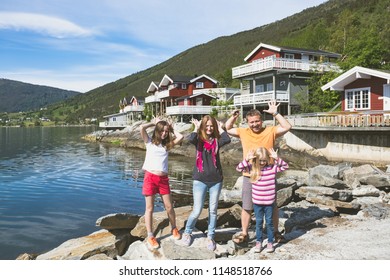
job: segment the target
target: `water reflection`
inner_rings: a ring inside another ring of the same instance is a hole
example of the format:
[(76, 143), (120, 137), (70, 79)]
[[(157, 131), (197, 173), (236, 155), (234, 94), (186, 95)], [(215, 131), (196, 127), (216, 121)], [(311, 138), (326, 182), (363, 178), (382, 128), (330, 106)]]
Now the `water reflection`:
[[(81, 137), (93, 131), (94, 127), (61, 128), (0, 128), (0, 259), (15, 259), (21, 252), (40, 253), (56, 247), (63, 242), (69, 239), (87, 235), (99, 229), (95, 226), (95, 222), (99, 217), (113, 213), (123, 213), (144, 214), (144, 198), (141, 193), (143, 178), (142, 166), (145, 155), (145, 150), (127, 149), (83, 141)], [(191, 194), (192, 188), (191, 174), (195, 158), (171, 155), (169, 165), (171, 186), (174, 191)], [(239, 175), (233, 171), (232, 176), (226, 175), (225, 184), (233, 184)], [(162, 203), (157, 199), (155, 205), (156, 211), (163, 210)], [(224, 172), (228, 174), (232, 167), (225, 167)]]

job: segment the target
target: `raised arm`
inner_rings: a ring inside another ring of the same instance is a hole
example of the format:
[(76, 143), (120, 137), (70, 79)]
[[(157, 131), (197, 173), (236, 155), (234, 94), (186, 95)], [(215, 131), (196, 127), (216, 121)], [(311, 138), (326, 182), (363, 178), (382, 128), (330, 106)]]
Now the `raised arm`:
[(263, 111), (273, 115), (273, 116), (278, 122), (276, 133), (276, 137), (279, 137), (283, 135), (288, 132), (291, 128), (292, 127), (290, 123), (278, 112), (278, 106), (281, 104), (276, 104), (276, 101), (275, 100), (268, 102), (268, 104), (269, 108), (267, 110), (263, 110)]
[(200, 125), (200, 121), (196, 119), (192, 118), (191, 121), (191, 122), (194, 126), (194, 131), (192, 132), (198, 133)]
[(146, 143), (147, 143), (149, 139), (149, 135), (148, 135), (146, 130), (150, 127), (155, 126), (155, 123), (153, 122), (147, 122), (149, 123), (142, 124), (140, 127), (141, 136), (145, 144)]
[(233, 127), (239, 115), (239, 110), (234, 110), (232, 114), (228, 120), (226, 121), (225, 125), (227, 133), (232, 136), (237, 137), (238, 137), (237, 129)]
[(175, 138), (173, 142), (174, 145), (176, 145), (180, 143), (183, 140), (184, 136), (184, 135), (179, 132), (178, 131), (174, 129), (174, 124), (172, 120), (168, 120), (169, 125), (170, 129), (170, 132), (171, 130), (175, 137)]
[(174, 145), (176, 145), (180, 143), (183, 139), (184, 138), (183, 134), (182, 134), (176, 130), (173, 131), (173, 132), (175, 136)]

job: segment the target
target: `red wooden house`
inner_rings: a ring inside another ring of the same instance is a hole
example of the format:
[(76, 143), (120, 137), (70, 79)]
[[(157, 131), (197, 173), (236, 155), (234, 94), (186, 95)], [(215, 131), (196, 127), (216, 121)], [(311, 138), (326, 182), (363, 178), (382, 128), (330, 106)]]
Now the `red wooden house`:
[(237, 93), (238, 89), (217, 88), (218, 82), (212, 78), (204, 74), (193, 78), (185, 76), (172, 76), (164, 75), (164, 76), (160, 83), (152, 82), (147, 91), (151, 95), (145, 98), (145, 102), (152, 110), (154, 115), (163, 114), (171, 116), (179, 116), (183, 121), (183, 116), (193, 117), (195, 115), (203, 115), (211, 113), (212, 110), (211, 101), (218, 98), (224, 100)]
[(325, 90), (331, 90), (340, 91), (342, 95), (342, 111), (372, 111), (379, 110), (388, 111), (388, 115), (390, 112), (390, 71), (378, 70), (371, 69), (358, 66), (357, 66), (347, 71), (325, 85), (320, 89)]

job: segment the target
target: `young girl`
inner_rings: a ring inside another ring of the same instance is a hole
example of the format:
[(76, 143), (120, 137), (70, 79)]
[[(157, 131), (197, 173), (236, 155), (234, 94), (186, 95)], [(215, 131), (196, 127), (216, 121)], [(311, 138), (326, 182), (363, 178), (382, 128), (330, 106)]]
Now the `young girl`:
[[(274, 251), (273, 245), (274, 237), (274, 231), (272, 218), (276, 192), (275, 180), (277, 173), (288, 169), (288, 164), (277, 156), (277, 152), (273, 148), (269, 149), (269, 153), (263, 146), (254, 151), (250, 150), (247, 154), (246, 159), (239, 163), (235, 170), (240, 172), (245, 171), (249, 172), (252, 185), (252, 198), (256, 220), (256, 241), (255, 252), (260, 253), (262, 246), (262, 238), (263, 216), (265, 218), (268, 242), (266, 252), (270, 253)], [(275, 163), (271, 164), (271, 158), (273, 158)]]
[(217, 220), (217, 212), (219, 196), (221, 191), (223, 178), (221, 165), (219, 155), (219, 148), (231, 142), (231, 140), (226, 131), (222, 130), (222, 125), (209, 115), (205, 115), (200, 122), (193, 118), (194, 130), (189, 136), (189, 142), (193, 144), (196, 148), (196, 162), (193, 171), (193, 202), (194, 200), (193, 210), (188, 219), (182, 240), (186, 246), (190, 246), (192, 242), (192, 232), (199, 216), (203, 208), (206, 194), (209, 191), (209, 204), (208, 235), (207, 248), (213, 252), (217, 246), (214, 240), (215, 231)]
[[(142, 193), (145, 197), (146, 208), (145, 211), (145, 223), (148, 235), (147, 240), (148, 245), (153, 249), (159, 248), (159, 244), (154, 235), (152, 227), (152, 217), (154, 209), (154, 198), (157, 193), (161, 195), (172, 229), (172, 234), (175, 239), (181, 239), (180, 233), (176, 227), (176, 218), (174, 209), (172, 205), (171, 191), (170, 189), (168, 175), (168, 152), (172, 147), (181, 142), (183, 135), (178, 132), (173, 130), (172, 123), (169, 123), (158, 118), (154, 118), (151, 122), (141, 125), (141, 135), (146, 145), (146, 154), (143, 169), (145, 172)], [(155, 126), (152, 137), (150, 138), (145, 129)]]

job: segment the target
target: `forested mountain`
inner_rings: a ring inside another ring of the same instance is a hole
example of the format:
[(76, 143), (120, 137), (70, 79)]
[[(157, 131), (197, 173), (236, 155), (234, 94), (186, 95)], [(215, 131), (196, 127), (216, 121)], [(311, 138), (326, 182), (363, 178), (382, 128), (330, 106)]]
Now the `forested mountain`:
[(36, 85), (5, 79), (0, 79), (0, 112), (15, 112), (36, 110), (54, 103), (65, 100), (81, 93), (79, 92), (60, 89), (52, 87)]
[(340, 66), (347, 70), (356, 65), (380, 69), (390, 69), (390, 2), (386, 0), (331, 0), (322, 4), (273, 23), (229, 36), (219, 37), (207, 43), (195, 46), (158, 65), (123, 78), (90, 91), (85, 94), (79, 95), (53, 107), (48, 111), (53, 115), (63, 115), (64, 111), (73, 113), (68, 114), (67, 121), (73, 122), (90, 117), (99, 117), (117, 112), (119, 100), (124, 97), (139, 96), (145, 96), (148, 87), (152, 81), (160, 81), (164, 74), (173, 75), (186, 75), (190, 76), (206, 74), (220, 81), (222, 86), (237, 86), (237, 81), (232, 81), (230, 68), (244, 64), (244, 58), (261, 42), (271, 45), (325, 50), (342, 54), (343, 56)]

